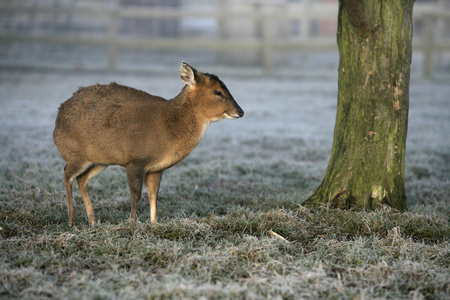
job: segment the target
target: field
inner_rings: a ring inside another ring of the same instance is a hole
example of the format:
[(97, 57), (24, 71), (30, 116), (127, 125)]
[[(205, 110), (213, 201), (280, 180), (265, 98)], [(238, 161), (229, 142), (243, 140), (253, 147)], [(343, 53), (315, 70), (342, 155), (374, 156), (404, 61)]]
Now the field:
[(448, 78), (427, 80), (414, 76), (411, 81), (409, 125), (406, 161), (406, 183), (408, 212), (401, 213), (386, 207), (374, 212), (333, 210), (328, 208), (309, 210), (299, 206), (320, 183), (330, 156), (336, 106), (337, 80), (336, 76), (245, 76), (194, 65), (201, 70), (219, 74), (246, 113), (243, 119), (212, 124), (204, 139), (188, 158), (164, 173), (158, 202), (159, 224), (150, 225), (147, 195), (140, 202), (137, 223), (128, 223), (131, 204), (124, 169), (113, 166), (90, 181), (90, 191), (99, 223), (91, 228), (75, 183), (76, 227), (68, 229), (63, 177), (64, 164), (51, 140), (58, 105), (80, 86), (116, 81), (168, 98), (175, 96), (183, 88), (177, 74), (179, 61), (174, 61), (172, 73), (154, 74), (47, 71), (0, 70), (0, 299), (325, 299), (448, 299), (450, 295), (450, 173), (450, 119)]

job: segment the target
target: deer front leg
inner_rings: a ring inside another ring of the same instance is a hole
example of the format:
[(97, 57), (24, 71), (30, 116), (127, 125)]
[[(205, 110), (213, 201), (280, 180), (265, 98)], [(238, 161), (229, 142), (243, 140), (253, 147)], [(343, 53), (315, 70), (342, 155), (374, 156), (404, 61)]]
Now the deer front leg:
[(144, 172), (142, 168), (132, 165), (126, 166), (126, 171), (128, 183), (129, 186), (132, 203), (131, 207), (130, 222), (135, 222), (137, 213), (138, 204), (140, 200), (141, 196), (142, 188), (144, 177)]
[(160, 185), (160, 183), (162, 176), (162, 171), (155, 173), (147, 173), (146, 175), (145, 182), (149, 197), (150, 207), (151, 223), (154, 224), (157, 222), (157, 197)]

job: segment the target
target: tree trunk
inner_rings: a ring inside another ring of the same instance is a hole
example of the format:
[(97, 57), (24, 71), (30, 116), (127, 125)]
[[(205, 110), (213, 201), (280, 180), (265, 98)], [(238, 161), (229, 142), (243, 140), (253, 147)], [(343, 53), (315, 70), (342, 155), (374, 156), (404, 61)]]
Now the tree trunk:
[(310, 207), (326, 204), (336, 207), (347, 209), (353, 207), (369, 209), (375, 209), (385, 204), (400, 210), (406, 210), (406, 200), (404, 180), (404, 164), (409, 102), (409, 89), (412, 30), (412, 14), (413, 0), (339, 0), (339, 9), (337, 39), (340, 55), (337, 112), (332, 153), (325, 176), (320, 186), (309, 199), (303, 204)]

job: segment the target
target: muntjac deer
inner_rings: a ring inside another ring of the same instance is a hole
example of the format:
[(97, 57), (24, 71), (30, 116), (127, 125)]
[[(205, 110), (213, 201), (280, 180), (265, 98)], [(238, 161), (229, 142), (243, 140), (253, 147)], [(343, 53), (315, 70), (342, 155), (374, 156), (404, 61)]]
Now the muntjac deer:
[(135, 221), (143, 184), (145, 183), (149, 196), (151, 221), (155, 223), (157, 218), (156, 201), (163, 171), (184, 159), (197, 145), (203, 137), (210, 123), (224, 119), (237, 119), (245, 114), (232, 96), (223, 82), (215, 75), (200, 72), (183, 62), (179, 71), (181, 79), (186, 85), (175, 98), (168, 100), (128, 87), (112, 83), (81, 88), (60, 106), (53, 135), (55, 144), (66, 162), (64, 170), (64, 181), (68, 211), (68, 223), (71, 228), (74, 224), (72, 184), (76, 178), (90, 223), (95, 224), (95, 215), (88, 192), (88, 180), (102, 171), (109, 165), (118, 165), (126, 167), (126, 174), (132, 200), (130, 222)]

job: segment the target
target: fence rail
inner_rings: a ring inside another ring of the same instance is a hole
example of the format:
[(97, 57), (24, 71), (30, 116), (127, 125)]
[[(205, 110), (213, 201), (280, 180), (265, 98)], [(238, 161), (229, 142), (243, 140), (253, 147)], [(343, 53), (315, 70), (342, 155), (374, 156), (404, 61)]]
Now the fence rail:
[[(36, 15), (64, 15), (92, 17), (103, 19), (107, 27), (107, 32), (96, 36), (71, 34), (66, 35), (58, 34), (32, 33), (34, 32), (20, 33), (0, 28), (0, 43), (17, 42), (41, 42), (53, 44), (98, 45), (108, 47), (108, 66), (112, 69), (116, 68), (117, 53), (120, 48), (169, 49), (243, 50), (258, 50), (262, 52), (264, 70), (270, 73), (274, 67), (274, 53), (279, 50), (298, 50), (337, 49), (336, 37), (311, 36), (307, 30), (309, 22), (316, 21), (337, 20), (337, 3), (306, 3), (286, 4), (282, 12), (278, 10), (263, 9), (256, 11), (228, 11), (229, 7), (225, 5), (218, 5), (208, 9), (198, 9), (194, 10), (175, 8), (137, 7), (128, 7), (120, 6), (114, 2), (100, 2), (95, 5), (76, 7), (50, 7), (18, 5), (14, 2), (0, 3), (0, 16), (6, 14), (21, 14), (32, 13)], [(145, 19), (170, 19), (181, 20), (189, 18), (207, 18), (217, 20), (219, 25), (230, 17), (234, 19), (254, 20), (261, 23), (262, 33), (260, 37), (237, 39), (230, 37), (222, 38), (219, 33), (215, 38), (200, 38), (196, 37), (182, 38), (151, 38), (145, 39), (121, 37), (117, 32), (118, 21), (122, 18)], [(433, 57), (437, 51), (450, 51), (450, 40), (434, 39), (436, 25), (439, 20), (450, 19), (450, 10), (444, 9), (437, 5), (416, 3), (413, 16), (415, 22), (419, 21), (424, 24), (424, 33), (419, 37), (413, 37), (413, 49), (424, 53), (423, 68), (423, 75), (427, 77), (432, 75), (433, 69)], [(278, 22), (288, 21), (297, 21), (303, 26), (298, 35), (280, 38), (275, 35), (275, 27)]]

